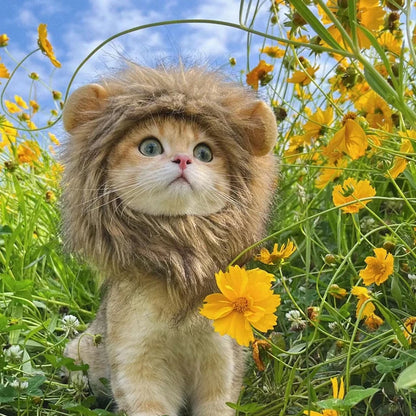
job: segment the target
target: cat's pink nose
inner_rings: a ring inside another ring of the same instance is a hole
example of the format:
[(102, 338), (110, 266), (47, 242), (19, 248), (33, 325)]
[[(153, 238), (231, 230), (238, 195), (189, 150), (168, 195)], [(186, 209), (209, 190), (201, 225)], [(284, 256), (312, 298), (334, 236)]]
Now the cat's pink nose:
[(187, 155), (181, 154), (177, 154), (172, 160), (172, 162), (178, 164), (181, 170), (185, 170), (187, 166), (188, 165), (192, 163), (192, 161)]

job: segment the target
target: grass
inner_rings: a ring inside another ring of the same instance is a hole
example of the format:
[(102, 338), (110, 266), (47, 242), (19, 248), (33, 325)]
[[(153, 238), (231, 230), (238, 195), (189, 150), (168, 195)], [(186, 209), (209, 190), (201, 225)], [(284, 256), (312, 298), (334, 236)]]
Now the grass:
[[(260, 53), (255, 64), (248, 63), (247, 72), (254, 71), (261, 58), (274, 67), (267, 72), (258, 72), (255, 85), (274, 107), (280, 125), (276, 152), (282, 161), (278, 194), (265, 247), (293, 241), (297, 248), (293, 255), (276, 265), (253, 262), (249, 267), (261, 267), (276, 275), (275, 291), (281, 295), (282, 303), (277, 310), (278, 325), (269, 333), (256, 336), (268, 342), (251, 347), (259, 356), (250, 361), (240, 401), (235, 406), (237, 415), (300, 415), (306, 411), (313, 415), (412, 415), (416, 413), (414, 364), (416, 357), (414, 338), (416, 308), (416, 226), (415, 105), (413, 28), (409, 22), (415, 11), (410, 2), (353, 1), (326, 3), (319, 1), (312, 3), (295, 1), (266, 4), (271, 16), (266, 27), (259, 30), (257, 20), (260, 4), (242, 1), (240, 13), (242, 29), (251, 33), (263, 31), (263, 46), (279, 47), (279, 58)], [(0, 353), (0, 413), (7, 415), (111, 414), (108, 409), (99, 409), (82, 382), (67, 385), (61, 369), (77, 367), (62, 355), (66, 341), (90, 322), (98, 306), (99, 291), (94, 274), (85, 264), (65, 253), (59, 235), (59, 187), (60, 167), (52, 153), (34, 144), (48, 140), (43, 133), (27, 127), (35, 109), (13, 113), (6, 106), (0, 125), (2, 136), (0, 195), (0, 338), (3, 349)], [(382, 284), (364, 285), (360, 274), (376, 248), (382, 248), (393, 256), (393, 271)], [(338, 207), (333, 202), (333, 189), (348, 179), (367, 180), (377, 193), (355, 212), (343, 212), (358, 201), (348, 199), (358, 188), (343, 187), (341, 193), (346, 202)], [(365, 11), (382, 17), (378, 29), (366, 24)], [(355, 286), (369, 291), (362, 307), (357, 307), (359, 298), (353, 292)], [(317, 188), (317, 180), (323, 172), (335, 173)], [(253, 61), (253, 37), (248, 35), (248, 55)], [(377, 320), (366, 315), (367, 306), (373, 307)], [(334, 139), (340, 140), (335, 148), (342, 151), (338, 154), (330, 151)], [(5, 122), (27, 128), (17, 133)], [(346, 120), (353, 120), (352, 131), (345, 131)], [(333, 30), (327, 29), (334, 25), (341, 35), (341, 42)], [(401, 162), (405, 168), (400, 174), (394, 170)], [(345, 395), (340, 393), (341, 379), (345, 385)], [(321, 113), (332, 107), (332, 116)], [(397, 49), (397, 42), (403, 42), (404, 48)]]

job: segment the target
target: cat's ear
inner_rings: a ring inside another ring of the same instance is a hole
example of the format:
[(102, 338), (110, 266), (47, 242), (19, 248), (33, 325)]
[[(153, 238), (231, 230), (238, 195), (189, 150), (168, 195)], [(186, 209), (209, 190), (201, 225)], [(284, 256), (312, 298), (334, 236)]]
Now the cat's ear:
[(249, 152), (256, 156), (263, 156), (270, 152), (274, 148), (277, 137), (277, 127), (275, 115), (271, 109), (262, 101), (257, 101), (251, 106), (243, 110), (244, 115), (247, 121), (246, 133), (248, 140)]
[(63, 123), (66, 130), (70, 132), (76, 127), (92, 119), (94, 115), (105, 107), (108, 94), (104, 87), (98, 84), (90, 84), (81, 87), (73, 92), (65, 103), (63, 111)]

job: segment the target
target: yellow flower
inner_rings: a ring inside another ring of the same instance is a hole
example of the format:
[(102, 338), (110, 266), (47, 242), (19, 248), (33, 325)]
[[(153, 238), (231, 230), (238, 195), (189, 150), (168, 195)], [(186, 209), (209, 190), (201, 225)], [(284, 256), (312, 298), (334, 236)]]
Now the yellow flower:
[(259, 50), (262, 53), (264, 53), (273, 58), (280, 58), (284, 56), (285, 52), (286, 51), (276, 46), (270, 46), (272, 47), (267, 46)]
[(6, 79), (10, 78), (10, 75), (6, 67), (3, 63), (0, 63), (0, 78), (4, 78)]
[(358, 286), (354, 286), (351, 290), (351, 294), (357, 297), (358, 301), (356, 309), (356, 316), (358, 318), (361, 312), (361, 319), (371, 316), (375, 311), (375, 307), (373, 303), (369, 301), (371, 298), (370, 293), (367, 288)]
[(392, 131), (393, 124), (392, 117), (392, 112), (389, 106), (385, 100), (372, 90), (370, 90), (365, 94), (358, 98), (354, 103), (355, 107), (360, 111), (365, 114), (365, 117), (370, 127), (378, 129), (383, 129), (388, 131)]
[(329, 106), (326, 110), (318, 109), (316, 113), (310, 116), (308, 121), (304, 125), (305, 136), (309, 138), (316, 138), (325, 133), (326, 127), (332, 123), (333, 119), (333, 109)]
[(34, 114), (38, 111), (40, 107), (38, 103), (34, 100), (30, 100), (29, 103), (30, 107), (31, 106), (33, 114)]
[(393, 35), (393, 34), (388, 31), (385, 31), (379, 36), (378, 41), (380, 45), (381, 46), (388, 51), (393, 53), (396, 55), (400, 56), (402, 48), (402, 39), (399, 39)]
[(60, 143), (56, 136), (53, 134), (49, 132), (48, 131), (48, 135), (53, 144), (54, 144), (59, 147)]
[(405, 330), (404, 331), (404, 335), (408, 340), (409, 344), (413, 343), (412, 342), (412, 336), (415, 332), (416, 326), (416, 317), (414, 316), (409, 316), (404, 323)]
[(17, 95), (15, 95), (14, 98), (17, 105), (24, 109), (28, 109), (28, 108), (27, 104), (23, 98)]
[(373, 313), (366, 318), (364, 322), (368, 329), (374, 331), (378, 329), (384, 322), (382, 318)]
[(14, 114), (14, 113), (18, 113), (23, 111), (17, 104), (12, 102), (6, 99), (4, 103), (9, 113)]
[(227, 334), (236, 340), (238, 344), (247, 346), (254, 341), (253, 327), (262, 332), (268, 331), (275, 326), (277, 318), (274, 313), (281, 302), (279, 295), (272, 293), (271, 282), (275, 280), (274, 276), (260, 269), (248, 270), (243, 269), (238, 266), (231, 266), (228, 272), (220, 272), (215, 275), (218, 288), (222, 292), (209, 295), (205, 298), (203, 306), (199, 312), (207, 318), (213, 320), (214, 329), (222, 335)]
[(8, 38), (7, 34), (1, 34), (0, 37), (0, 47), (4, 47), (8, 45), (9, 37)]
[(345, 159), (340, 159), (336, 164), (322, 168), (320, 174), (315, 182), (315, 186), (319, 189), (323, 189), (329, 182), (333, 182), (336, 179), (341, 176), (348, 163)]
[(332, 284), (329, 288), (329, 292), (328, 293), (337, 299), (341, 299), (345, 297), (346, 296), (348, 292), (347, 293), (346, 289), (340, 287), (336, 284)]
[(251, 71), (246, 75), (246, 80), (247, 84), (251, 86), (253, 89), (257, 90), (258, 88), (258, 84), (266, 79), (269, 73), (273, 71), (274, 67), (273, 65), (267, 64), (264, 60), (260, 60), (259, 64)]
[(29, 140), (20, 144), (17, 148), (17, 155), (19, 163), (25, 163), (34, 164), (32, 163), (38, 160), (41, 153), (39, 146), (35, 141), (31, 141)]
[(273, 252), (272, 250), (271, 254), (266, 248), (262, 248), (259, 255), (255, 256), (255, 260), (257, 260), (265, 264), (272, 265), (280, 263), (283, 260), (288, 258), (296, 251), (296, 247), (292, 241), (288, 240), (287, 244), (282, 244), (279, 250), (278, 244), (274, 244)]
[(344, 118), (344, 125), (339, 131), (335, 133), (333, 137), (328, 144), (323, 150), (323, 154), (329, 158), (333, 162), (341, 158), (346, 154), (354, 160), (359, 158), (364, 155), (368, 146), (368, 140), (364, 131), (356, 121), (352, 119), (350, 114), (347, 114)]
[(315, 74), (319, 68), (320, 67), (308, 67), (304, 69), (306, 70), (297, 70), (293, 73), (292, 77), (287, 79), (287, 82), (298, 84), (305, 86), (309, 84), (315, 76)]
[[(408, 162), (408, 159), (403, 157), (397, 156), (394, 159), (392, 167), (388, 170), (389, 175), (393, 178), (395, 178), (405, 170)], [(407, 139), (403, 139), (400, 149), (400, 152), (404, 154), (408, 154), (413, 152), (413, 147), (411, 141)]]
[(367, 265), (366, 268), (360, 271), (359, 275), (363, 279), (363, 283), (367, 286), (373, 283), (379, 285), (388, 279), (388, 278), (393, 272), (394, 262), (394, 258), (392, 254), (387, 252), (384, 248), (374, 248), (375, 257), (368, 257), (364, 260)]
[(1, 137), (0, 148), (3, 148), (7, 146), (10, 146), (11, 143), (15, 143), (16, 141), (16, 136), (18, 135), (17, 131), (10, 122), (6, 120), (0, 124), (0, 133)]
[(354, 178), (347, 178), (342, 185), (337, 185), (334, 187), (332, 195), (335, 206), (339, 206), (347, 203), (351, 204), (341, 207), (342, 211), (346, 213), (356, 213), (372, 200), (369, 200), (359, 201), (360, 199), (373, 197), (376, 193), (375, 189), (370, 184), (368, 180), (362, 180), (357, 182)]
[[(374, 33), (381, 29), (384, 23), (385, 12), (381, 6), (379, 0), (356, 0), (356, 14), (358, 26), (357, 29), (357, 37), (360, 48), (369, 48), (372, 44), (364, 32), (360, 29), (359, 25), (363, 26)], [(336, 0), (328, 0), (327, 5), (331, 11), (347, 32), (349, 34), (351, 34), (350, 20), (348, 13), (348, 1), (341, 2)], [(350, 49), (344, 42), (343, 37), (335, 25), (331, 25), (327, 30), (341, 46), (348, 50)], [(333, 22), (329, 16), (327, 16), (323, 9), (318, 4), (318, 11), (321, 16), (324, 24), (333, 24)]]
[[(331, 378), (331, 379), (333, 398), (336, 399), (342, 400), (344, 398), (345, 394), (345, 389), (344, 382), (342, 376), (339, 385), (338, 384), (338, 379), (335, 377)], [(314, 411), (306, 411), (302, 412), (306, 415), (311, 416), (338, 416), (339, 414), (336, 410), (330, 409), (324, 409), (322, 413), (321, 413)]]
[(61, 64), (56, 58), (53, 51), (53, 47), (52, 46), (47, 38), (47, 25), (45, 24), (40, 24), (38, 28), (38, 44), (43, 53), (49, 58), (54, 66), (60, 68)]

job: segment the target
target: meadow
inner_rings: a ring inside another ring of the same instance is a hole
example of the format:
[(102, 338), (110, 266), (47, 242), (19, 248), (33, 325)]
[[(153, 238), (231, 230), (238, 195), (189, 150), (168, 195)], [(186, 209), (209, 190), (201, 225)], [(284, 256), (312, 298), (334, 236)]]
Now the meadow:
[[(241, 1), (240, 24), (220, 23), (247, 32), (247, 61), (240, 82), (258, 91), (274, 109), (279, 129), (275, 151), (280, 160), (278, 187), (267, 238), (258, 243), (257, 253), (246, 269), (260, 269), (274, 276), (270, 294), (279, 295), (276, 324), (264, 332), (264, 325), (238, 337), (249, 344), (247, 372), (239, 403), (230, 404), (238, 415), (269, 416), (305, 415), (316, 416), (354, 415), (389, 416), (416, 415), (416, 164), (416, 51), (415, 3), (408, 0), (303, 0)], [(54, 104), (47, 127), (35, 125), (39, 105), (29, 91), (23, 98), (8, 88), (15, 71), (26, 71), (33, 84), (43, 81), (18, 61), (15, 68), (7, 68), (0, 59), (1, 104), (0, 113), (0, 383), (0, 415), (112, 415), (110, 409), (101, 409), (88, 391), (86, 377), (78, 377), (67, 384), (63, 370), (86, 370), (62, 355), (66, 342), (84, 329), (92, 319), (99, 303), (99, 284), (94, 272), (85, 263), (65, 252), (60, 235), (60, 178), (63, 170), (56, 155), (61, 141), (49, 129), (59, 118), (68, 91), (49, 91)], [(34, 53), (44, 53), (52, 68), (60, 65), (47, 36), (46, 26), (39, 22), (39, 45)], [(0, 34), (0, 57), (13, 52), (13, 45), (6, 34)], [(261, 7), (269, 12), (267, 27), (259, 29), (256, 18)], [(261, 38), (263, 46), (253, 54), (253, 40)], [(230, 57), (229, 66), (243, 65)]]

